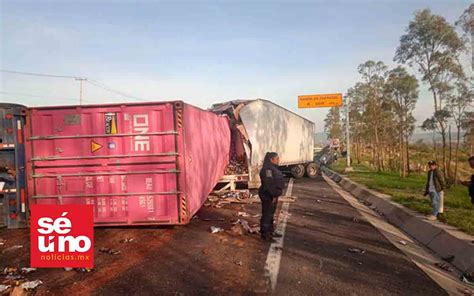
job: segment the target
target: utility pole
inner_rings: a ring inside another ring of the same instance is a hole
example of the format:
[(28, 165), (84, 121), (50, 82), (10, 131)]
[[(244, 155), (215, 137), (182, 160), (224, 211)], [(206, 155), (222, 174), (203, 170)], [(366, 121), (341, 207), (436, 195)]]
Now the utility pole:
[(350, 100), (348, 96), (346, 95), (345, 97), (344, 95), (346, 107), (346, 165), (345, 172), (349, 172), (353, 170), (351, 166), (351, 156), (350, 149), (351, 151), (350, 140), (350, 122), (349, 118), (350, 108)]
[(87, 79), (88, 78), (76, 77), (75, 80), (80, 82), (80, 95), (79, 100), (80, 98), (79, 104), (82, 105), (82, 101), (83, 87), (83, 81), (86, 81)]

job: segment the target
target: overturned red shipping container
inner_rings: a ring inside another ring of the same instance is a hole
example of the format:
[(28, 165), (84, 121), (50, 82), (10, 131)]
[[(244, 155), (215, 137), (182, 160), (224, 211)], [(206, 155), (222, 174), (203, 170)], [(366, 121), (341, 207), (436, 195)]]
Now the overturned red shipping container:
[(179, 101), (171, 102), (46, 107), (30, 108), (26, 133), (28, 143), (26, 153), (28, 165), (28, 195), (32, 204), (94, 204), (95, 226), (109, 225), (186, 224), (199, 209), (223, 173), (229, 161), (230, 145), (230, 131), (228, 119)]

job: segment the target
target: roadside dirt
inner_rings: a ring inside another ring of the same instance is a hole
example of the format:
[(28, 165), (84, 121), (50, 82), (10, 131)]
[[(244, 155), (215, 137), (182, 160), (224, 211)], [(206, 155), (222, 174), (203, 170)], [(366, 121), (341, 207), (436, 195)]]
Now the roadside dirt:
[[(40, 269), (25, 276), (29, 280), (39, 279), (45, 283), (33, 293), (37, 295), (84, 295), (91, 294), (110, 295), (125, 294), (156, 295), (182, 295), (224, 294), (234, 295), (267, 293), (267, 283), (263, 275), (263, 271), (268, 245), (260, 240), (258, 234), (234, 234), (230, 232), (210, 234), (210, 226), (217, 226), (227, 230), (233, 226), (232, 222), (243, 217), (236, 217), (240, 210), (253, 215), (259, 212), (259, 204), (245, 205), (230, 204), (220, 209), (205, 206), (187, 226), (120, 228), (95, 228), (95, 271), (88, 272), (67, 271), (63, 269)], [(7, 267), (29, 267), (29, 233), (27, 229), (15, 230), (0, 229), (0, 238), (6, 240), (5, 245), (0, 247), (0, 269)], [(117, 255), (112, 255), (98, 251), (102, 248), (110, 248), (121, 252)], [(244, 217), (251, 224), (258, 223), (259, 218)], [(133, 242), (123, 243), (119, 241), (132, 238)], [(20, 249), (10, 249), (16, 245), (23, 245)], [(0, 283), (4, 280), (4, 276), (0, 276)]]

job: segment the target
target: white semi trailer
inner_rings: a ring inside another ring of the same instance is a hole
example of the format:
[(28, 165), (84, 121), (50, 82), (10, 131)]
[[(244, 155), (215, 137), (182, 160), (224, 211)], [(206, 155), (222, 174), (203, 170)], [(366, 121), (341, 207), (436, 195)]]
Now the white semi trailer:
[(314, 156), (314, 123), (295, 113), (267, 100), (259, 99), (255, 100), (239, 100), (214, 105), (212, 109), (216, 113), (228, 115), (231, 121), (232, 133), (233, 160), (245, 168), (235, 175), (231, 169), (223, 179), (234, 182), (248, 182), (248, 188), (255, 188), (260, 186), (259, 170), (262, 166), (265, 154), (269, 152), (277, 152), (280, 157), (280, 165), (283, 170), (292, 174), (294, 178), (301, 178), (305, 175), (311, 178), (317, 177), (317, 165), (313, 162)]

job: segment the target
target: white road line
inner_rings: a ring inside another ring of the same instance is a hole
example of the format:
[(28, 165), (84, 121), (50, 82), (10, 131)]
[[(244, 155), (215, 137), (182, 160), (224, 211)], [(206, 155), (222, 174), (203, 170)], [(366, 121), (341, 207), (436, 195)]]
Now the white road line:
[[(282, 252), (285, 233), (288, 216), (289, 202), (284, 202), (282, 206), (278, 221), (277, 227), (276, 231), (283, 236), (279, 238), (274, 238), (276, 242), (272, 243), (269, 250), (266, 261), (265, 270), (265, 277), (269, 278), (272, 291), (274, 291), (276, 286), (279, 271)], [(286, 193), (286, 196), (291, 196), (293, 187), (294, 180), (292, 177), (289, 181)]]

